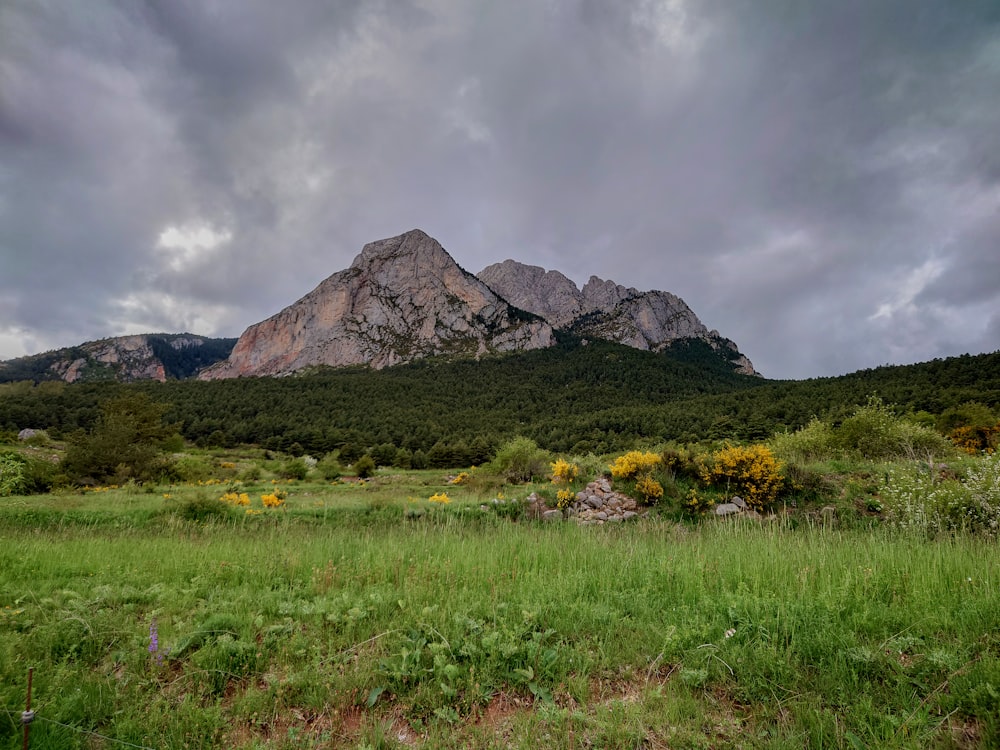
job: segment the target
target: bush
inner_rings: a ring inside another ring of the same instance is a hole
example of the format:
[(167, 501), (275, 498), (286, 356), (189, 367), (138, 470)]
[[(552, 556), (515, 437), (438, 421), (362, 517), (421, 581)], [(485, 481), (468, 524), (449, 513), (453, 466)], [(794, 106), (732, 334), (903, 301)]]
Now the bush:
[(317, 464), (317, 468), (324, 479), (328, 481), (334, 481), (338, 479), (342, 476), (342, 469), (335, 453), (327, 453)]
[(168, 407), (164, 404), (155, 402), (143, 393), (129, 393), (101, 403), (101, 415), (94, 429), (88, 433), (79, 432), (71, 438), (62, 465), (63, 471), (74, 481), (89, 479), (100, 481), (114, 480), (119, 483), (132, 479), (142, 481), (156, 478), (168, 471), (168, 463), (161, 455), (163, 441), (176, 432), (176, 427), (163, 424), (162, 417)]
[(368, 478), (374, 475), (376, 468), (375, 460), (369, 455), (365, 454), (358, 459), (354, 464), (353, 469), (357, 477), (364, 479)]
[(548, 451), (541, 450), (534, 441), (525, 437), (516, 437), (503, 445), (497, 451), (487, 470), (504, 478), (510, 483), (523, 483), (544, 475), (549, 459)]
[(552, 479), (553, 483), (557, 483), (570, 484), (575, 481), (579, 473), (579, 468), (576, 464), (568, 462), (561, 458), (550, 464)]
[(303, 480), (308, 476), (309, 468), (303, 458), (294, 458), (285, 462), (282, 466), (279, 473), (281, 477), (287, 479)]
[(641, 475), (647, 475), (661, 463), (662, 459), (660, 455), (650, 452), (631, 451), (615, 459), (610, 468), (612, 477), (619, 479), (633, 479)]
[(233, 514), (230, 504), (200, 494), (192, 497), (182, 502), (179, 509), (180, 516), (186, 520), (197, 522), (204, 522), (212, 520), (226, 520), (232, 518)]
[(27, 462), (21, 455), (11, 452), (2, 452), (0, 456), (0, 497), (25, 494), (27, 486), (26, 476), (27, 472)]
[(759, 510), (767, 509), (773, 504), (783, 484), (781, 466), (769, 448), (763, 445), (743, 446), (730, 446), (713, 454), (712, 463), (704, 467), (702, 478), (707, 484), (723, 489), (727, 492), (741, 495), (750, 507)]
[(896, 416), (878, 397), (872, 396), (836, 429), (833, 444), (845, 452), (869, 460), (948, 455), (950, 447), (948, 441), (933, 430)]
[(807, 463), (828, 457), (836, 452), (834, 432), (830, 425), (814, 417), (807, 425), (792, 433), (785, 432), (776, 434), (771, 438), (770, 445), (776, 455), (787, 462)]
[(931, 536), (941, 533), (965, 532), (992, 538), (1000, 537), (1000, 458), (995, 454), (983, 459), (963, 480), (939, 478), (931, 466), (919, 465), (890, 470), (884, 480), (879, 493), (888, 522), (897, 528)]

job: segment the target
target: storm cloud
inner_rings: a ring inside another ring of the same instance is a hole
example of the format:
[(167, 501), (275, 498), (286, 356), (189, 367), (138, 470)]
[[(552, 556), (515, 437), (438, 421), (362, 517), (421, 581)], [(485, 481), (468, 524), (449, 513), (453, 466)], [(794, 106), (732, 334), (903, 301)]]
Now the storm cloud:
[(506, 258), (557, 269), (582, 284), (591, 274), (643, 289), (663, 289), (682, 296), (706, 324), (728, 337), (769, 377), (803, 378), (1000, 348), (1000, 6), (991, 0), (947, 3), (936, 0), (808, 0), (581, 0), (296, 2), (179, 0), (64, 3), (9, 0), (0, 6), (0, 359), (123, 333), (161, 331), (236, 336), (349, 264), (364, 243), (419, 227), (438, 239), (462, 266), (473, 272)]

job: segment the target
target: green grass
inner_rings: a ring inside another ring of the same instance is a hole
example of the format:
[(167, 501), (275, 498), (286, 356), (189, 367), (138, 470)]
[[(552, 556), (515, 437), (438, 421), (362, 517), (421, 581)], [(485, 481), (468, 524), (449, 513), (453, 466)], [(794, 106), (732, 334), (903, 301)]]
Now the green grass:
[[(185, 521), (180, 508), (193, 497), (217, 498), (226, 486), (165, 487), (0, 500), (0, 707), (0, 748), (19, 748), (27, 668), (35, 667), (32, 748), (114, 747), (87, 732), (149, 747), (721, 747), (988, 747), (1000, 744), (1000, 568), (995, 544), (960, 537), (928, 542), (887, 532), (722, 524), (691, 528), (653, 519), (636, 525), (579, 528), (571, 524), (512, 523), (480, 509), (481, 497), (467, 487), (447, 488), (452, 504), (431, 508), (426, 497), (445, 488), (440, 472), (401, 472), (358, 484), (291, 483), (286, 509), (247, 516), (242, 509), (203, 522)], [(258, 509), (271, 481), (243, 485)], [(160, 651), (148, 651), (154, 620)]]

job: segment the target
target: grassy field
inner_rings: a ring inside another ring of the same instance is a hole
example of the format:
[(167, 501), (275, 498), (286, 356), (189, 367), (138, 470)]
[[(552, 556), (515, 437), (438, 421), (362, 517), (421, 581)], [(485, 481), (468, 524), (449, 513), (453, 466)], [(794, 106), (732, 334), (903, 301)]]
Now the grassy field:
[[(957, 537), (931, 542), (882, 530), (854, 530), (804, 523), (682, 525), (656, 518), (626, 525), (595, 527), (508, 520), (474, 489), (446, 486), (440, 472), (401, 472), (360, 483), (287, 483), (284, 507), (263, 509), (259, 497), (274, 490), (272, 482), (246, 483), (250, 507), (219, 504), (225, 485), (136, 488), (0, 500), (0, 748), (21, 748), (20, 719), (29, 667), (34, 667), (32, 748), (169, 748), (506, 747), (607, 748), (1000, 747), (1000, 566), (995, 543)], [(427, 497), (444, 490), (452, 502), (430, 504)]]

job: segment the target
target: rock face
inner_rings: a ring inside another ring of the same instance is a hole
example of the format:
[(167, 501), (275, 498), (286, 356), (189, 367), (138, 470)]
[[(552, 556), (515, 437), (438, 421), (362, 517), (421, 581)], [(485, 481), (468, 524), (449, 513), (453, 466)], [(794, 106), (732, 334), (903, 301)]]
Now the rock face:
[(512, 307), (479, 279), (463, 270), (434, 239), (417, 229), (399, 236), (367, 244), (348, 269), (330, 276), (310, 293), (272, 317), (245, 330), (228, 359), (200, 373), (202, 379), (285, 374), (317, 365), (340, 366), (367, 364), (377, 369), (437, 354), (481, 355), (490, 352), (521, 351), (552, 346), (555, 340), (552, 326), (541, 318)]
[(605, 339), (643, 350), (660, 351), (677, 341), (685, 339), (701, 339), (724, 355), (739, 373), (756, 375), (752, 362), (739, 352), (735, 344), (704, 325), (682, 299), (668, 292), (658, 291), (643, 292), (592, 276), (581, 291), (570, 279), (558, 272), (507, 260), (483, 269), (477, 276), (503, 297), (519, 307), (540, 316), (557, 328), (569, 330), (581, 336)]
[(62, 380), (69, 383), (104, 380), (127, 382), (142, 380), (155, 380), (163, 382), (169, 378), (182, 378), (190, 376), (197, 369), (227, 356), (234, 343), (235, 339), (215, 339), (186, 334), (141, 334), (104, 339), (85, 343), (78, 346), (0, 363), (0, 382), (12, 380)]

